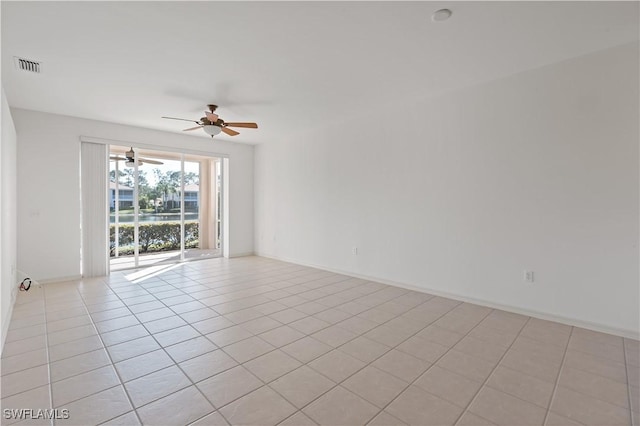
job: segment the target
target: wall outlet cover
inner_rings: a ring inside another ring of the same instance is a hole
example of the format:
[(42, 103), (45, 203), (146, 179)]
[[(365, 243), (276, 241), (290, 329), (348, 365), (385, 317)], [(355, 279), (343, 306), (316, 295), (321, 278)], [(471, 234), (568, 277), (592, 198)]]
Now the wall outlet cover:
[(529, 282), (530, 283), (534, 282), (534, 272), (525, 270), (523, 278), (525, 282)]

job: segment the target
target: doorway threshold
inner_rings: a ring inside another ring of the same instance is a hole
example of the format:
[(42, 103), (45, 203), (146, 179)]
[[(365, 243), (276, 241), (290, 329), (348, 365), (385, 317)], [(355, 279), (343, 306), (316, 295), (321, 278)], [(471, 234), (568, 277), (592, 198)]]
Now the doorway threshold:
[[(140, 254), (139, 261), (137, 268), (159, 265), (163, 264), (180, 263), (180, 251), (171, 251), (169, 252), (164, 252), (148, 254)], [(213, 258), (222, 256), (221, 249), (186, 249), (184, 255), (184, 262), (187, 262)], [(121, 256), (119, 257), (110, 259), (110, 268), (111, 272), (136, 268), (134, 256)]]

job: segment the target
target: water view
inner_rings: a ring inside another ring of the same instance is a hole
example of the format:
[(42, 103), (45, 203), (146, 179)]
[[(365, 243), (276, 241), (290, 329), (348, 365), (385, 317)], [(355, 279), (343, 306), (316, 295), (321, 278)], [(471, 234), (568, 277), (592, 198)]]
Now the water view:
[[(139, 222), (163, 222), (180, 221), (180, 213), (140, 213), (138, 217)], [(134, 214), (130, 213), (128, 214), (119, 214), (119, 223), (134, 223)], [(194, 220), (198, 220), (198, 212), (194, 212), (190, 213), (184, 213), (185, 221)], [(111, 212), (110, 217), (110, 223), (115, 223), (115, 214)]]

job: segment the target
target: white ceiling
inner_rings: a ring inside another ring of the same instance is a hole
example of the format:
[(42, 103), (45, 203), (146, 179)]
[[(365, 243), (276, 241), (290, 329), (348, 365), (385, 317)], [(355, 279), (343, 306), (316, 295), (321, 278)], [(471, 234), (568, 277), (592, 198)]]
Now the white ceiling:
[[(208, 102), (220, 105), (218, 112), (225, 121), (257, 121), (261, 129), (240, 129), (240, 137), (215, 136), (245, 143), (262, 143), (274, 138), (291, 136), (315, 126), (325, 126), (374, 109), (402, 125), (402, 117), (394, 117), (392, 105), (483, 82), (638, 39), (638, 2), (12, 2), (2, 1), (2, 81), (10, 106), (178, 132), (190, 124), (160, 119), (164, 115), (198, 119)], [(38, 75), (16, 71), (12, 56), (19, 56), (43, 62), (43, 73)], [(448, 22), (431, 22), (430, 15), (441, 7), (449, 7), (454, 14)], [(195, 133), (207, 137), (200, 129)]]

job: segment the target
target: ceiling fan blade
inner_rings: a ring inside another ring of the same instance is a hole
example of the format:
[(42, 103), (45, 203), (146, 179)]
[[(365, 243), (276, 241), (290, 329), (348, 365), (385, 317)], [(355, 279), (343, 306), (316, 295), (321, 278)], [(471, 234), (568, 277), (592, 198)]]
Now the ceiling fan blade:
[(225, 126), (233, 127), (252, 128), (257, 129), (258, 127), (259, 126), (255, 123), (247, 122), (225, 122)]
[(211, 112), (205, 112), (207, 119), (212, 123), (216, 123), (219, 118), (220, 117), (216, 114)]
[(184, 131), (190, 131), (202, 128), (204, 126), (200, 125), (192, 128), (184, 129), (182, 130)]
[(222, 132), (230, 136), (234, 136), (239, 135), (239, 132), (237, 132), (231, 129), (225, 128), (227, 127), (222, 127)]
[(160, 118), (167, 119), (179, 120), (184, 121), (193, 122), (197, 124), (199, 124), (199, 122), (194, 120), (186, 119), (171, 117), (166, 117), (164, 116)]
[(117, 161), (126, 161), (127, 159), (123, 157), (115, 156), (110, 156), (110, 160)]
[(165, 163), (155, 160), (153, 160), (145, 158), (139, 158), (139, 161), (148, 164), (152, 164), (161, 165)]

